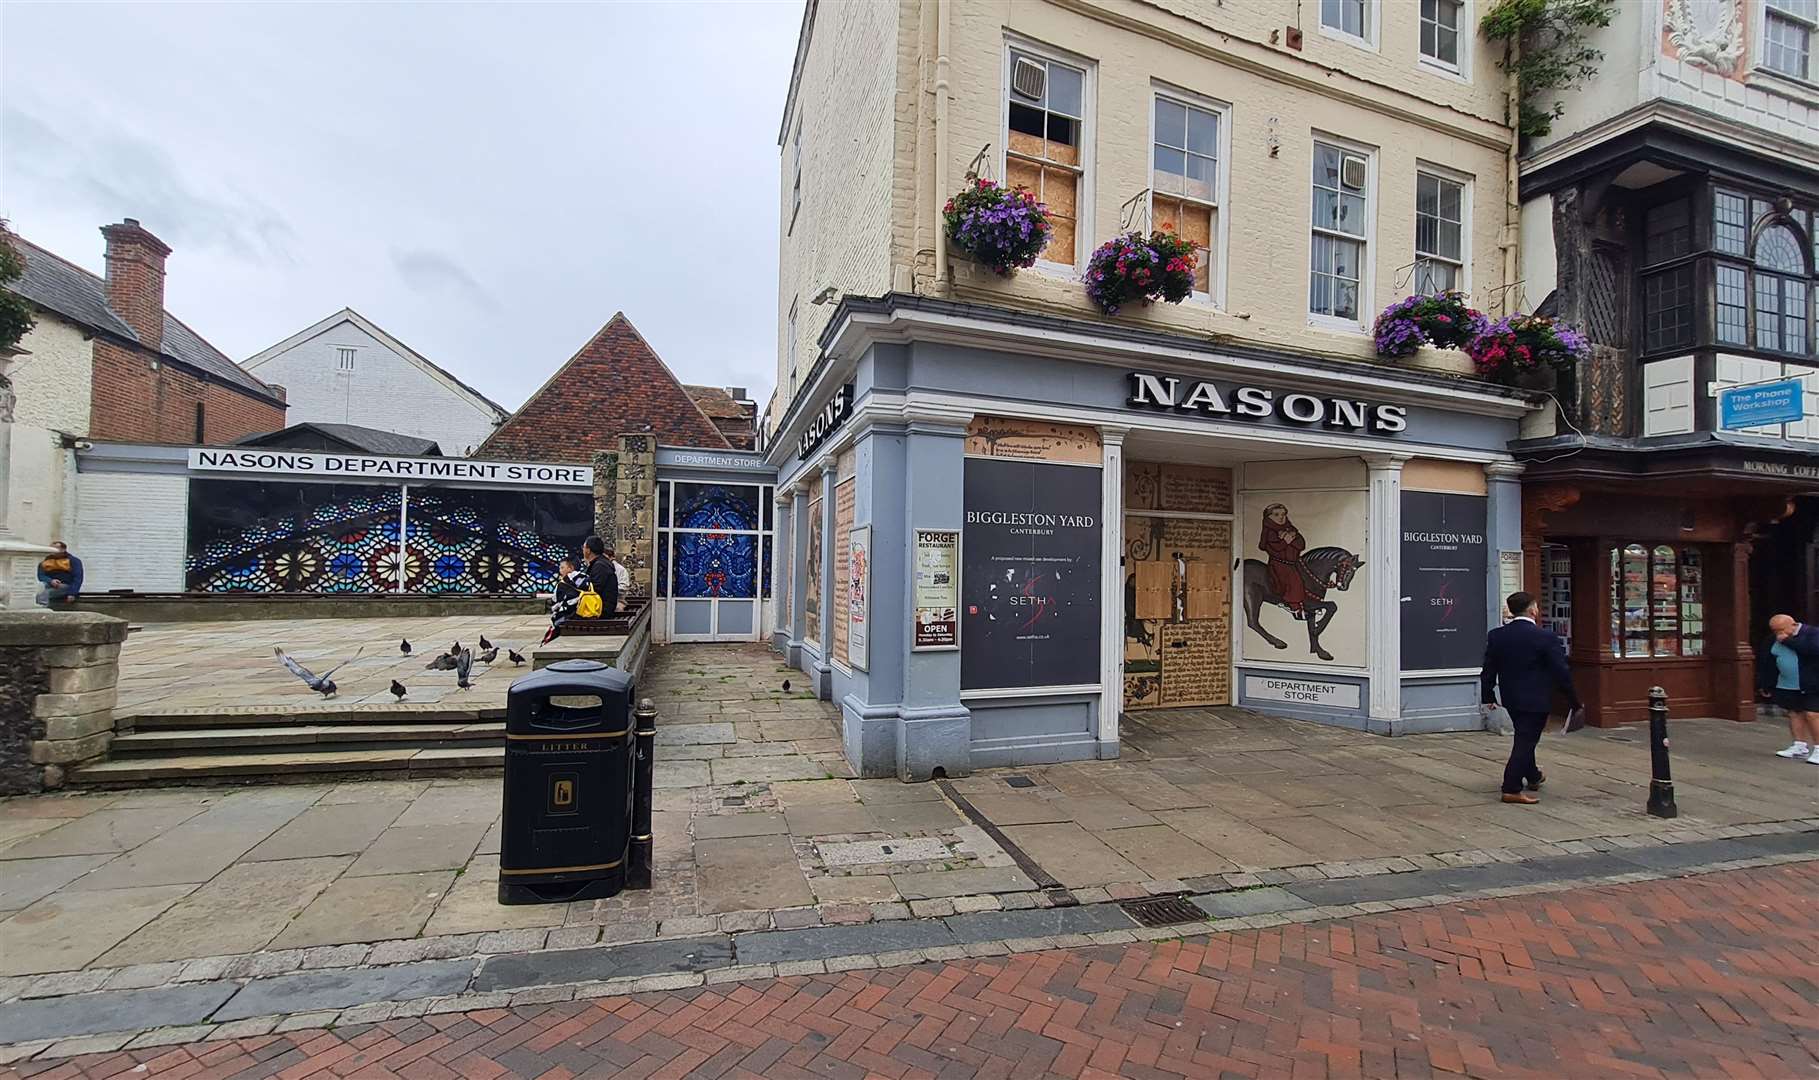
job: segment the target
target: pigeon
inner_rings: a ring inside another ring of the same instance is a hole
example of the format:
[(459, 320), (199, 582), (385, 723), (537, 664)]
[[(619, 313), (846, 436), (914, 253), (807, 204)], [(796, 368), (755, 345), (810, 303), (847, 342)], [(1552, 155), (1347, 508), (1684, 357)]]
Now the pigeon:
[(412, 646), (408, 639), (401, 639), (399, 649), (402, 655), (409, 656), (412, 652)]
[(359, 656), (360, 652), (356, 653), (355, 657), (336, 665), (319, 677), (289, 656), (279, 647), (274, 646), (274, 654), (285, 666), (289, 671), (301, 680), (311, 689), (322, 694), (325, 698), (333, 696), (337, 693), (338, 687), (332, 679), (333, 673), (343, 666)]
[(499, 651), (498, 646), (489, 646), (485, 647), (485, 651), (481, 652), (476, 659), (481, 663), (490, 664), (495, 661)]
[(457, 685), (458, 689), (470, 689), (472, 685), (470, 676), (473, 660), (472, 651), (463, 649), (456, 659)]
[(508, 649), (508, 658), (514, 666), (520, 666), (526, 662), (526, 658), (514, 649)]
[(447, 654), (451, 656), (458, 656), (462, 650), (462, 646), (457, 639), (452, 645)]
[(390, 691), (397, 700), (401, 700), (406, 696), (407, 688), (401, 683), (395, 679), (391, 681)]
[(479, 638), (479, 648), (483, 651), (491, 650), (495, 648), (486, 638), (483, 634)]
[(426, 666), (426, 670), (455, 670), (457, 659), (454, 655), (443, 653), (432, 658)]
[(782, 692), (788, 693), (791, 688), (791, 681), (787, 679), (782, 682)]

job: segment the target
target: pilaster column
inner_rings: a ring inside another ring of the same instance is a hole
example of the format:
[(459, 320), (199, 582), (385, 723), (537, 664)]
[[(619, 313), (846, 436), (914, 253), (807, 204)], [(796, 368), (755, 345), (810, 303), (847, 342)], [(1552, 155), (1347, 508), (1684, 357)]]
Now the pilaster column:
[(815, 472), (813, 482), (819, 485), (821, 490), (820, 529), (821, 550), (820, 555), (820, 610), (815, 635), (820, 647), (821, 657), (815, 668), (818, 693), (823, 700), (831, 700), (832, 678), (833, 620), (838, 598), (834, 561), (835, 491), (838, 477), (834, 457), (830, 452)]
[(791, 634), (790, 612), (793, 608), (790, 591), (794, 582), (792, 533), (795, 519), (791, 511), (792, 499), (788, 488), (778, 486), (773, 489), (770, 599), (771, 617), (769, 636), (773, 647), (786, 652)]
[(807, 582), (804, 572), (810, 528), (808, 517), (809, 494), (806, 483), (800, 478), (787, 489), (791, 505), (791, 518), (793, 525), (790, 538), (789, 555), (791, 570), (789, 577), (790, 599), (787, 630), (789, 639), (790, 659), (792, 666), (800, 667), (801, 661), (800, 645), (807, 633), (806, 608), (806, 592)]
[(1365, 458), (1368, 472), (1368, 561), (1371, 590), (1371, 617), (1366, 639), (1370, 680), (1369, 729), (1381, 733), (1393, 733), (1401, 719), (1401, 592), (1400, 571), (1402, 470), (1407, 455), (1372, 455)]
[(1524, 533), (1520, 477), (1526, 466), (1515, 462), (1491, 462), (1484, 466), (1487, 482), (1487, 537), (1489, 552), (1486, 587), (1488, 594), (1489, 628), (1500, 625), (1506, 598), (1501, 589), (1501, 552), (1515, 550), (1524, 552), (1524, 588), (1538, 595), (1541, 577), (1539, 544), (1527, 545)]
[(1122, 443), (1129, 429), (1106, 427), (1101, 429), (1103, 447), (1102, 510), (1101, 659), (1100, 667), (1101, 699), (1098, 715), (1096, 739), (1100, 758), (1112, 758), (1118, 755), (1120, 718), (1122, 709), (1124, 636), (1123, 607), (1123, 523), (1122, 502), (1123, 458)]

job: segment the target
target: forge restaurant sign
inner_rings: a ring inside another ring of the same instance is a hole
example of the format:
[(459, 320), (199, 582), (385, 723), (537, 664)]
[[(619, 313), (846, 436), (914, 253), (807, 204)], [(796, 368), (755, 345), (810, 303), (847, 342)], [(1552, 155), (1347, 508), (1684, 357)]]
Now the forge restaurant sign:
[(1401, 667), (1408, 671), (1475, 667), (1482, 661), (1485, 634), (1489, 626), (1487, 586), (1490, 565), (1487, 538), (1487, 499), (1482, 496), (1413, 491), (1402, 493), (1401, 596)]
[(1098, 682), (1100, 652), (1101, 470), (1095, 467), (970, 457), (965, 461), (961, 591), (961, 685), (963, 690), (1073, 685)]
[(593, 470), (586, 466), (508, 462), (450, 458), (414, 458), (265, 449), (193, 448), (187, 453), (190, 470), (271, 474), (339, 480), (380, 480), (392, 482), (453, 482), (471, 484), (532, 485), (592, 487)]
[(1407, 430), (1407, 412), (1405, 407), (1344, 398), (1325, 397), (1301, 392), (1282, 393), (1275, 390), (1246, 385), (1223, 386), (1214, 382), (1130, 371), (1128, 407), (1196, 414), (1216, 418), (1254, 421), (1272, 419), (1296, 426), (1377, 435), (1395, 435)]
[(853, 385), (849, 383), (840, 388), (818, 413), (813, 416), (799, 440), (799, 459), (805, 459), (818, 447), (845, 421), (852, 411)]

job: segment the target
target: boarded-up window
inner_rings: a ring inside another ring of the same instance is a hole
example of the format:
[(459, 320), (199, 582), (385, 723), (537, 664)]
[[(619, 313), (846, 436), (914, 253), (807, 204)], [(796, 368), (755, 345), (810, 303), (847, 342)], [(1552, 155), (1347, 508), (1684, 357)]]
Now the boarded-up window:
[[(849, 570), (851, 531), (854, 519), (855, 507), (856, 480), (848, 479), (837, 484), (835, 490), (833, 553), (833, 572), (838, 596), (848, 578)], [(836, 605), (832, 631), (832, 655), (839, 664), (848, 665), (848, 641), (849, 625), (844, 605)]]
[(1079, 198), (1083, 168), (1086, 77), (1082, 69), (1013, 48), (1010, 52), (1010, 84), (1006, 89), (1008, 100), (1006, 179), (1009, 186), (1027, 188), (1048, 206), (1054, 232), (1041, 258), (1050, 262), (1072, 266), (1076, 261)]
[(1212, 293), (1215, 232), (1220, 194), (1217, 182), (1217, 153), (1221, 115), (1213, 111), (1159, 94), (1154, 101), (1154, 129), (1152, 193), (1152, 218), (1155, 229), (1179, 235), (1194, 245), (1198, 259), (1195, 275), (1195, 290), (1203, 295)]
[(824, 552), (823, 499), (819, 497), (820, 486), (817, 481), (815, 488), (817, 496), (808, 503), (807, 528), (807, 551), (805, 572), (804, 605), (806, 620), (805, 639), (817, 645), (821, 643), (821, 622)]

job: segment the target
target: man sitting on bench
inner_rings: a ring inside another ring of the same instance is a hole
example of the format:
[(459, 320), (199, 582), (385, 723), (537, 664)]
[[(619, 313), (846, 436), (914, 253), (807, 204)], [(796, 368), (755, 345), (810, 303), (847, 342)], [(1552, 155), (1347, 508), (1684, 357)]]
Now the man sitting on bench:
[(602, 603), (600, 618), (612, 618), (619, 610), (619, 579), (613, 560), (607, 556), (603, 539), (597, 535), (590, 535), (583, 544), (584, 572), (595, 593), (601, 597)]

